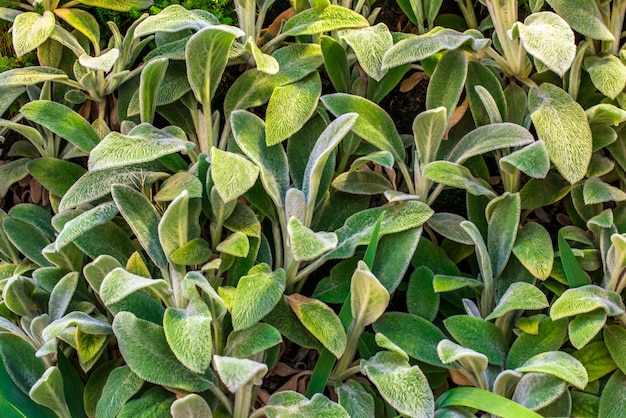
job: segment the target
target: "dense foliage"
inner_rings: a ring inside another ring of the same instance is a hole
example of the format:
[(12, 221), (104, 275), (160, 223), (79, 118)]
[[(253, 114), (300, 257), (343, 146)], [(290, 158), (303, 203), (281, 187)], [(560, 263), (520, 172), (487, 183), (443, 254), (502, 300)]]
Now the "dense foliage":
[[(293, 0), (288, 10), (277, 10), (273, 0), (235, 0), (236, 20), (222, 21), (196, 1), (165, 5), (148, 0), (33, 0), (0, 10), (0, 18), (10, 23), (16, 59), (35, 53), (37, 65), (0, 72), (0, 132), (3, 136), (0, 197), (10, 196), (23, 183), (44, 188), (47, 199), (8, 205), (0, 214), (0, 409), (6, 417), (191, 417), (453, 417), (626, 416), (626, 317), (623, 294), (626, 283), (626, 137), (626, 51), (621, 43), (626, 4), (623, 0), (472, 1), (397, 0), (413, 32), (400, 32), (377, 20), (380, 12), (373, 1)], [(427, 80), (422, 107), (415, 107), (410, 132), (403, 131), (388, 98), (421, 86)], [(314, 354), (312, 366), (298, 372), (288, 390), (275, 391), (266, 383), (285, 373), (287, 351)], [(126, 26), (109, 21), (107, 33), (92, 13), (95, 6), (125, 13), (150, 9)], [(463, 207), (451, 205), (450, 197), (462, 199)]]

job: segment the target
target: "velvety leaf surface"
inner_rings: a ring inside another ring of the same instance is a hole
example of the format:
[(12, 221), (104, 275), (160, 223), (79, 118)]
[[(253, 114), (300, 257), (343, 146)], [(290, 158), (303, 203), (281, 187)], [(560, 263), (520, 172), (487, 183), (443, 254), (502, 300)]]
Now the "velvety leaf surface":
[(512, 248), (512, 252), (516, 257), (529, 272), (539, 279), (544, 280), (548, 278), (552, 268), (554, 257), (554, 252), (550, 235), (544, 227), (537, 223), (529, 222), (524, 225), (518, 230), (515, 242)]
[(612, 374), (602, 392), (599, 405), (598, 416), (615, 417), (622, 416), (626, 411), (626, 402), (624, 402), (624, 394), (626, 390), (626, 376), (619, 370)]
[(200, 396), (196, 394), (190, 394), (178, 399), (171, 404), (170, 411), (173, 418), (193, 418), (197, 417), (212, 418), (212, 410), (204, 399)]
[(266, 315), (276, 306), (282, 295), (286, 285), (286, 276), (283, 269), (273, 272), (267, 264), (261, 264), (252, 268), (245, 277), (240, 278), (235, 293), (233, 303), (231, 310), (234, 331), (242, 330), (251, 326), (262, 319)]
[(538, 354), (529, 359), (519, 367), (515, 368), (519, 372), (534, 372), (550, 374), (564, 380), (577, 388), (582, 389), (588, 384), (588, 375), (583, 365), (576, 359), (567, 353), (559, 351), (550, 351)]
[(162, 279), (153, 279), (147, 278), (130, 273), (122, 268), (117, 268), (106, 275), (101, 285), (99, 292), (104, 303), (108, 305), (117, 303), (129, 295), (140, 290), (149, 288), (155, 291), (160, 295), (167, 298), (167, 296), (170, 291), (168, 283)]
[(596, 3), (583, 0), (547, 0), (547, 2), (562, 18), (566, 20), (573, 29), (582, 34), (599, 40), (608, 41), (613, 41), (614, 37), (603, 21), (600, 12)]
[(467, 315), (458, 315), (447, 318), (444, 322), (446, 328), (458, 343), (467, 348), (474, 350), (487, 356), (491, 364), (503, 365), (507, 354), (507, 345), (500, 329), (492, 323), (482, 319)]
[(141, 124), (133, 128), (127, 136), (117, 132), (112, 132), (108, 135), (91, 151), (88, 164), (91, 171), (115, 168), (152, 161), (160, 157), (178, 152), (187, 153), (193, 149), (193, 143), (184, 140), (184, 134), (179, 128), (167, 129), (158, 129), (149, 124)]
[(203, 373), (209, 367), (211, 360), (212, 347), (211, 326), (212, 317), (209, 308), (200, 298), (189, 300), (188, 306), (184, 309), (170, 307), (166, 309), (163, 321), (165, 336), (170, 348), (176, 356), (187, 368), (198, 373)]
[(537, 130), (538, 138), (544, 141), (551, 160), (566, 180), (573, 184), (580, 180), (585, 174), (591, 157), (592, 143), (591, 131), (582, 107), (578, 104), (565, 92), (556, 86), (545, 82), (540, 87), (531, 89), (528, 98), (528, 107), (531, 113), (531, 118)]
[(310, 400), (300, 393), (291, 391), (278, 392), (271, 396), (265, 411), (268, 418), (314, 418), (322, 415), (329, 418), (346, 418), (351, 417), (340, 405), (336, 404), (322, 394), (316, 394), (312, 396)]
[(275, 327), (265, 323), (257, 323), (246, 329), (239, 331), (235, 331), (229, 334), (225, 350), (225, 355), (238, 358), (247, 358), (277, 345), (282, 341), (281, 335)]
[[(301, 80), (295, 82), (284, 86), (276, 87), (272, 93), (267, 108), (265, 121), (266, 143), (268, 147), (275, 145), (288, 138), (302, 128), (305, 123), (313, 114), (317, 106), (322, 89), (319, 73), (315, 72)], [(284, 118), (287, 113), (289, 118)]]
[(336, 248), (338, 241), (335, 233), (321, 232), (315, 232), (303, 225), (299, 220), (292, 216), (288, 224), (288, 231), (291, 243), (291, 248), (295, 261), (304, 261), (313, 260), (319, 257), (325, 253)]
[(599, 308), (604, 309), (607, 314), (611, 316), (623, 313), (624, 309), (624, 305), (620, 297), (617, 293), (607, 290), (595, 285), (587, 285), (576, 288), (566, 290), (553, 304), (550, 311), (550, 317), (554, 320), (592, 311)]
[(104, 224), (112, 220), (118, 214), (118, 209), (114, 202), (107, 202), (85, 212), (65, 223), (63, 229), (59, 234), (55, 242), (55, 248), (58, 250), (69, 244), (85, 232), (98, 225)]
[(41, 14), (33, 12), (25, 12), (20, 14), (15, 18), (12, 33), (13, 44), (17, 57), (22, 56), (38, 47), (48, 39), (52, 33), (56, 24), (54, 14), (47, 10)]
[(425, 376), (418, 366), (410, 366), (406, 360), (397, 354), (389, 352), (380, 352), (368, 360), (361, 360), (361, 370), (376, 386), (383, 397), (398, 411), (413, 417), (429, 417), (434, 415), (434, 397)]
[(132, 418), (141, 415), (156, 417), (165, 417), (169, 416), (170, 409), (176, 397), (169, 391), (161, 387), (154, 387), (147, 390), (140, 398), (129, 401), (124, 407), (118, 416), (118, 418)]
[(387, 71), (382, 69), (382, 63), (384, 54), (393, 46), (393, 38), (391, 33), (388, 28), (383, 22), (371, 27), (354, 30), (349, 30), (344, 32), (340, 36), (352, 49), (355, 53), (359, 62), (365, 73), (375, 80), (380, 81)]
[(46, 369), (44, 361), (35, 355), (36, 349), (21, 337), (10, 333), (4, 332), (0, 334), (0, 355), (7, 375), (24, 394), (28, 394), (31, 388), (37, 381)]
[(413, 358), (426, 363), (441, 367), (445, 367), (438, 356), (437, 347), (440, 341), (446, 338), (445, 334), (438, 328), (430, 322), (422, 318), (417, 316), (399, 312), (387, 312), (380, 317), (373, 325), (374, 330), (378, 333), (383, 334)]
[(121, 312), (116, 315), (113, 324), (113, 329), (118, 340), (120, 350), (129, 367), (141, 378), (152, 383), (192, 392), (205, 390), (211, 387), (212, 383), (201, 376), (192, 372), (186, 368), (178, 361), (168, 345), (163, 328), (150, 322), (139, 319), (133, 314), (129, 312)]
[(567, 320), (563, 319), (562, 320), (552, 321), (549, 317), (545, 317), (539, 322), (537, 334), (523, 333), (514, 341), (509, 351), (506, 365), (508, 369), (515, 369), (535, 355), (540, 353), (558, 350), (564, 342), (567, 335)]
[(63, 376), (57, 366), (51, 366), (45, 370), (43, 374), (30, 390), (28, 394), (34, 401), (55, 411), (61, 416), (66, 417), (70, 417), (71, 415), (65, 398), (63, 384)]
[(626, 330), (618, 325), (612, 325), (605, 328), (603, 332), (604, 341), (613, 359), (623, 373), (626, 368), (626, 358), (622, 354), (626, 348)]
[(338, 402), (346, 411), (351, 418), (370, 418), (375, 416), (375, 403), (372, 395), (365, 390), (362, 385), (353, 380), (348, 380), (348, 381), (339, 385), (335, 388), (338, 396)]
[(224, 203), (230, 202), (242, 195), (252, 187), (256, 181), (260, 171), (258, 167), (243, 156), (213, 148), (212, 151), (212, 164), (211, 175), (217, 190)]
[(104, 418), (113, 418), (117, 416), (127, 401), (139, 391), (143, 385), (144, 381), (140, 378), (127, 366), (122, 366), (115, 369), (110, 373), (102, 390), (102, 394), (98, 401), (96, 409), (96, 416)]
[(548, 300), (543, 292), (532, 284), (522, 282), (518, 282), (510, 285), (490, 315), (485, 318), (488, 320), (498, 318), (513, 310), (540, 310), (549, 306)]
[(288, 302), (300, 321), (308, 331), (318, 339), (335, 357), (340, 358), (346, 348), (347, 338), (344, 328), (339, 318), (332, 309), (322, 302), (315, 299), (307, 298), (297, 294), (286, 297)]
[(593, 382), (614, 371), (617, 367), (607, 347), (603, 341), (597, 341), (590, 343), (583, 348), (573, 353), (573, 357), (580, 361), (586, 369), (589, 378), (589, 382)]
[(516, 387), (512, 399), (516, 402), (532, 410), (538, 410), (552, 403), (566, 391), (567, 387), (567, 383), (563, 380), (557, 377), (548, 374), (538, 373), (528, 373), (523, 376)]
[(364, 326), (370, 325), (383, 315), (389, 303), (390, 296), (389, 293), (370, 270), (365, 262), (359, 260), (357, 268), (352, 276), (350, 289), (352, 316), (357, 324)]
[(369, 26), (368, 21), (361, 15), (349, 9), (335, 5), (330, 5), (323, 8), (314, 7), (303, 11), (295, 15), (293, 18), (289, 19), (283, 28), (283, 34), (286, 36), (311, 35), (346, 28), (360, 28)]
[(221, 380), (231, 393), (235, 393), (243, 386), (250, 383), (257, 384), (259, 379), (264, 376), (267, 371), (267, 365), (247, 359), (244, 359), (214, 355), (213, 360), (215, 368)]

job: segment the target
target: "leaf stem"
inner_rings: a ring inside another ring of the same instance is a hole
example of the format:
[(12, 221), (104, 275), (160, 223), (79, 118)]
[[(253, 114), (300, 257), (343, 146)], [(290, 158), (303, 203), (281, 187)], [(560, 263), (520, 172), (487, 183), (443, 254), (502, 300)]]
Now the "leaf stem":
[(234, 405), (233, 418), (246, 418), (248, 417), (251, 404), (252, 400), (252, 391), (254, 386), (251, 382), (241, 387), (235, 394), (235, 401)]
[(217, 385), (211, 385), (210, 390), (213, 394), (222, 404), (226, 408), (227, 412), (229, 415), (233, 415), (233, 405), (232, 403), (225, 394), (221, 391)]

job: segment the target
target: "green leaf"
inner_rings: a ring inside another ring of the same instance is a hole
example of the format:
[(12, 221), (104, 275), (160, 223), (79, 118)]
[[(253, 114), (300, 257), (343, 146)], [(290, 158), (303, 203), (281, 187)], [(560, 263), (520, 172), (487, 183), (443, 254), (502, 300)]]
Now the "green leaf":
[(433, 395), (425, 376), (418, 366), (410, 366), (408, 362), (398, 354), (387, 352), (380, 352), (368, 360), (361, 360), (361, 370), (376, 386), (385, 400), (399, 412), (414, 417), (430, 417), (434, 415), (435, 404)]
[(65, 398), (63, 386), (63, 376), (56, 366), (47, 368), (41, 377), (29, 391), (29, 395), (34, 401), (51, 409), (57, 413), (60, 417), (71, 417)]
[(231, 45), (235, 38), (244, 35), (243, 31), (237, 28), (219, 25), (205, 27), (192, 36), (187, 43), (185, 50), (185, 58), (187, 66), (187, 75), (192, 89), (197, 100), (205, 106), (209, 106), (218, 86), (227, 63)]
[(87, 11), (75, 8), (62, 7), (54, 9), (54, 14), (86, 36), (93, 45), (99, 45), (100, 37), (100, 28), (96, 19)]
[(59, 211), (61, 212), (95, 200), (107, 196), (111, 191), (111, 185), (118, 184), (137, 187), (142, 186), (148, 186), (158, 180), (169, 176), (168, 174), (154, 171), (149, 166), (136, 165), (92, 172), (88, 172), (75, 182), (68, 190), (59, 204)]
[(109, 335), (99, 335), (84, 333), (77, 329), (76, 334), (76, 338), (77, 352), (81, 369), (85, 372), (89, 372), (97, 362), (108, 346), (109, 340)]
[(0, 335), (0, 356), (4, 365), (3, 370), (7, 376), (8, 383), (12, 381), (24, 394), (27, 394), (46, 369), (46, 365), (42, 359), (36, 356), (36, 349), (22, 337), (11, 333), (2, 332)]
[(153, 0), (80, 0), (79, 2), (86, 5), (91, 6), (113, 10), (121, 12), (128, 12), (132, 10), (132, 9), (141, 10), (147, 9), (149, 7), (153, 4)]
[(600, 12), (596, 3), (583, 0), (547, 0), (548, 4), (564, 19), (568, 22), (571, 27), (579, 33), (594, 39), (611, 42), (614, 41), (614, 36), (604, 23)]
[(184, 140), (184, 134), (179, 128), (171, 129), (158, 129), (149, 124), (141, 124), (134, 127), (127, 136), (117, 132), (111, 132), (91, 151), (88, 164), (90, 171), (117, 168), (156, 160), (160, 157), (178, 152), (188, 153), (193, 149), (193, 143)]
[(504, 418), (538, 418), (542, 416), (526, 408), (515, 402), (504, 397), (479, 388), (467, 387), (457, 387), (447, 391), (437, 399), (436, 406), (438, 410), (445, 407), (452, 406), (466, 406), (475, 409), (479, 409)]
[(587, 371), (590, 383), (610, 373), (618, 367), (612, 358), (610, 353), (603, 341), (597, 341), (589, 344), (571, 355), (581, 362)]
[(532, 134), (526, 129), (518, 125), (506, 122), (487, 125), (476, 128), (461, 138), (450, 152), (446, 160), (460, 164), (463, 163), (473, 156), (481, 155), (494, 150), (504, 148), (525, 146), (535, 141)]
[(48, 312), (51, 322), (61, 318), (65, 313), (76, 290), (78, 282), (79, 276), (78, 272), (72, 272), (67, 274), (58, 281), (50, 295)]
[(490, 315), (486, 317), (486, 320), (496, 319), (514, 310), (540, 310), (549, 307), (548, 301), (543, 292), (532, 284), (521, 282), (517, 282), (510, 285)]
[(422, 173), (425, 178), (434, 182), (464, 190), (473, 195), (480, 196), (485, 196), (492, 198), (496, 196), (495, 192), (491, 188), (488, 183), (481, 179), (473, 176), (469, 169), (459, 164), (447, 161), (433, 161), (424, 167)]
[(207, 402), (201, 396), (192, 393), (177, 399), (172, 404), (170, 410), (173, 418), (190, 418), (199, 417), (212, 418), (212, 411)]
[[(319, 342), (304, 326), (299, 320), (294, 312), (289, 306), (284, 298), (281, 298), (278, 303), (270, 313), (265, 316), (263, 321), (273, 326), (280, 331), (281, 335), (303, 347), (314, 349), (321, 351), (323, 347)], [(251, 328), (247, 328), (244, 332)]]
[(340, 38), (344, 40), (352, 49), (355, 53), (359, 63), (367, 75), (377, 81), (381, 81), (387, 71), (382, 69), (382, 63), (384, 54), (393, 46), (393, 38), (391, 33), (384, 23), (381, 23), (372, 27), (368, 27), (361, 29), (346, 31), (340, 34)]
[(96, 416), (104, 418), (115, 418), (120, 412), (126, 403), (141, 389), (144, 381), (138, 376), (127, 366), (121, 366), (112, 371), (106, 380), (106, 383), (102, 389), (102, 394), (99, 399), (96, 408)]
[(234, 232), (225, 239), (216, 247), (216, 251), (227, 254), (237, 257), (246, 257), (250, 250), (250, 245), (248, 237), (244, 234), (240, 232)]
[(375, 404), (374, 399), (371, 394), (367, 392), (363, 386), (354, 380), (349, 380), (344, 383), (339, 384), (334, 388), (338, 396), (338, 402), (346, 411), (351, 418), (369, 418), (375, 416)]
[(152, 387), (142, 394), (140, 398), (129, 401), (124, 407), (118, 416), (118, 418), (132, 418), (143, 415), (154, 417), (170, 417), (170, 409), (176, 397), (169, 391), (161, 387)]
[(292, 216), (288, 223), (288, 232), (291, 243), (291, 250), (296, 261), (307, 261), (316, 259), (325, 253), (336, 248), (338, 240), (336, 234), (327, 232), (315, 232), (305, 226), (296, 218)]
[(258, 47), (253, 37), (251, 35), (246, 42), (245, 47), (246, 51), (250, 53), (254, 59), (257, 69), (262, 72), (271, 75), (276, 74), (279, 70), (279, 64), (277, 60), (273, 57), (269, 55), (263, 53)]
[(444, 338), (438, 345), (437, 350), (438, 354), (444, 364), (447, 364), (456, 362), (463, 368), (474, 373), (477, 376), (484, 372), (488, 366), (488, 359), (485, 355), (464, 347)]
[(67, 329), (71, 327), (75, 327), (85, 333), (97, 335), (106, 335), (111, 334), (111, 326), (108, 322), (89, 316), (87, 313), (79, 311), (72, 311), (66, 315), (50, 323), (43, 329), (42, 336), (45, 341), (48, 341), (60, 335)]
[(283, 148), (279, 145), (268, 147), (265, 140), (265, 127), (263, 121), (259, 118), (251, 113), (246, 111), (234, 111), (231, 117), (232, 130), (237, 144), (244, 154), (258, 166), (259, 170), (259, 175), (266, 191), (272, 199), (277, 208), (282, 208), (284, 205), (284, 197), (289, 187), (289, 171), (287, 161), (287, 157)]
[(41, 14), (33, 12), (25, 12), (18, 14), (14, 21), (12, 31), (13, 45), (18, 58), (37, 48), (49, 38), (53, 31), (56, 24), (54, 14), (46, 10)]
[(567, 383), (563, 380), (557, 377), (548, 374), (538, 373), (528, 373), (521, 378), (515, 389), (512, 400), (532, 410), (538, 410), (549, 405), (557, 400), (567, 389)]
[(623, 356), (624, 351), (622, 350), (626, 349), (626, 329), (617, 325), (611, 325), (604, 328), (603, 335), (606, 346), (616, 364), (623, 373), (626, 368), (626, 357)]
[(212, 166), (211, 175), (217, 190), (220, 196), (225, 203), (231, 202), (249, 190), (255, 183), (260, 171), (258, 167), (247, 159), (240, 155), (212, 148)]
[(435, 160), (442, 140), (444, 136), (447, 126), (447, 109), (442, 106), (418, 113), (413, 122), (412, 127), (415, 142), (419, 155), (420, 162), (425, 165)]
[(85, 54), (79, 56), (79, 63), (85, 68), (96, 71), (102, 71), (105, 73), (109, 73), (112, 69), (119, 57), (120, 52), (117, 48), (113, 48), (101, 55), (96, 57), (92, 57)]
[(300, 321), (324, 346), (329, 351), (339, 359), (346, 348), (347, 340), (346, 333), (340, 319), (331, 308), (322, 302), (314, 299), (307, 298), (298, 294), (294, 294), (287, 297), (288, 302)]
[(113, 329), (118, 340), (120, 350), (129, 367), (141, 378), (152, 383), (191, 392), (208, 390), (213, 384), (201, 376), (190, 371), (179, 362), (168, 346), (163, 328), (150, 322), (139, 319), (133, 314), (129, 312), (119, 312), (115, 317), (113, 324)]
[(102, 283), (99, 292), (103, 302), (107, 305), (115, 304), (131, 294), (142, 289), (150, 289), (155, 291), (158, 295), (167, 300), (170, 291), (169, 286), (165, 280), (161, 279), (151, 279), (139, 276), (128, 272), (122, 268), (118, 267), (107, 274)]
[(6, 418), (24, 418), (33, 416), (44, 418), (52, 418), (57, 416), (53, 412), (46, 408), (41, 406), (33, 401), (27, 394), (19, 390), (9, 376), (1, 363), (0, 366), (0, 408), (3, 412)]
[(90, 151), (100, 142), (100, 138), (90, 123), (77, 113), (71, 109), (57, 102), (46, 100), (36, 100), (28, 103), (20, 109), (21, 113), (34, 122), (50, 130), (75, 145), (82, 150), (86, 152)]
[(158, 237), (158, 228), (160, 217), (157, 211), (147, 198), (140, 192), (128, 186), (119, 184), (114, 184), (111, 189), (112, 196), (121, 214), (134, 233), (136, 238), (152, 260), (158, 267), (163, 268), (167, 265), (167, 261)]
[(524, 23), (516, 22), (513, 26), (512, 31), (515, 36), (519, 36), (526, 51), (531, 55), (536, 58), (557, 74), (562, 77), (572, 64), (576, 53), (575, 37), (573, 32), (567, 23), (561, 17), (554, 13), (550, 12), (539, 12), (532, 14), (525, 19)]
[(160, 221), (158, 227), (158, 234), (161, 245), (166, 256), (168, 256), (176, 250), (184, 245), (191, 239), (196, 238), (196, 236), (190, 236), (192, 225), (196, 222), (195, 218), (190, 220), (190, 200), (186, 191), (183, 191), (168, 207)]
[(28, 158), (22, 158), (7, 163), (0, 167), (0, 197), (4, 198), (6, 195), (11, 185), (21, 180), (29, 174), (28, 163), (32, 161)]
[(583, 192), (584, 204), (589, 205), (613, 201), (619, 202), (620, 201), (626, 200), (626, 193), (620, 189), (606, 183), (597, 177), (596, 177), (585, 180), (583, 187)]
[(558, 234), (558, 246), (563, 269), (570, 287), (577, 287), (590, 284), (591, 281), (589, 277), (579, 264), (572, 250), (567, 243), (563, 230), (560, 230)]
[(383, 210), (386, 210), (386, 214), (381, 225), (380, 236), (404, 231), (421, 226), (433, 213), (431, 209), (423, 203), (414, 201), (408, 201), (386, 208), (377, 208), (365, 210), (351, 216), (347, 219), (342, 227), (335, 231), (337, 235), (339, 244), (336, 249), (327, 254), (324, 258), (331, 259), (342, 259), (351, 257), (358, 246), (363, 245), (367, 245), (370, 241), (375, 224), (378, 217)]
[(64, 196), (69, 189), (86, 171), (82, 166), (71, 162), (55, 158), (39, 158), (28, 162), (28, 172), (40, 183), (53, 194), (57, 196)]
[(474, 350), (487, 356), (490, 364), (503, 365), (506, 358), (507, 351), (507, 345), (501, 330), (497, 326), (492, 323), (482, 319), (467, 315), (458, 315), (447, 318), (444, 322), (446, 328), (453, 338), (464, 347)]
[(211, 313), (208, 307), (200, 298), (190, 300), (186, 309), (175, 308), (170, 307), (166, 309), (163, 324), (165, 335), (169, 346), (176, 356), (187, 368), (198, 373), (202, 373), (209, 367), (211, 360), (212, 347), (211, 330)]
[(513, 343), (509, 352), (506, 365), (507, 369), (515, 369), (535, 355), (540, 353), (558, 350), (565, 340), (567, 333), (567, 320), (552, 321), (549, 317), (545, 317), (539, 323), (539, 330), (537, 334), (522, 333)]
[(624, 398), (626, 382), (626, 376), (619, 370), (612, 374), (605, 386), (600, 397), (600, 401), (598, 413), (598, 417), (618, 417), (624, 415), (626, 412), (626, 402), (624, 402)]
[(550, 351), (538, 354), (529, 359), (523, 364), (515, 369), (517, 372), (534, 372), (550, 374), (564, 380), (574, 386), (580, 389), (584, 389), (588, 382), (588, 376), (585, 368), (579, 361), (567, 353), (559, 351)]
[(512, 249), (513, 253), (516, 257), (528, 271), (536, 277), (542, 280), (546, 280), (549, 276), (552, 268), (554, 257), (554, 252), (551, 239), (549, 233), (544, 227), (537, 223), (529, 222), (522, 226), (517, 233), (516, 239)]
[(335, 189), (345, 193), (368, 195), (377, 195), (393, 189), (392, 185), (386, 177), (373, 171), (367, 170), (357, 170), (342, 173), (333, 180), (332, 185)]
[(431, 110), (442, 106), (446, 108), (447, 121), (449, 122), (452, 117), (464, 88), (468, 70), (468, 61), (467, 57), (463, 51), (450, 51), (444, 55), (437, 65), (428, 86), (426, 98), (426, 109)]
[(539, 139), (543, 140), (551, 160), (566, 180), (573, 184), (584, 177), (591, 158), (592, 144), (592, 135), (583, 108), (578, 104), (565, 91), (554, 85), (545, 82), (540, 87), (529, 90), (528, 105), (531, 114), (531, 118), (537, 131)]
[(433, 321), (439, 311), (440, 296), (433, 290), (433, 282), (434, 276), (431, 270), (424, 266), (420, 266), (414, 270), (410, 277), (406, 295), (407, 312), (411, 314), (422, 317), (428, 321)]
[(608, 55), (601, 57), (594, 56), (585, 58), (584, 63), (584, 69), (588, 72), (595, 87), (603, 94), (611, 99), (615, 99), (623, 90), (626, 85), (626, 67), (620, 59), (613, 55)]
[(14, 246), (23, 254), (32, 261), (43, 267), (51, 267), (52, 265), (42, 254), (42, 249), (51, 243), (48, 237), (38, 228), (31, 224), (9, 216), (2, 221), (2, 226), (6, 235)]
[(34, 66), (33, 67), (21, 68), (9, 70), (0, 73), (0, 88), (5, 87), (28, 86), (33, 85), (47, 81), (62, 80), (67, 80), (68, 78), (67, 74), (59, 69), (50, 67)]
[(164, 79), (169, 62), (167, 58), (158, 58), (148, 62), (141, 72), (139, 91), (139, 98), (140, 116), (141, 122), (152, 123), (157, 104), (157, 97), (160, 86)]
[(390, 297), (389, 293), (374, 275), (363, 261), (359, 261), (357, 268), (352, 276), (350, 291), (352, 315), (355, 322), (363, 326), (370, 325), (383, 315), (389, 303)]
[(328, 125), (320, 135), (308, 156), (308, 160), (304, 171), (302, 185), (302, 191), (305, 195), (307, 203), (307, 211), (306, 218), (311, 220), (317, 199), (325, 168), (331, 154), (342, 140), (354, 126), (359, 116), (351, 112), (340, 116)]
[(343, 46), (336, 40), (330, 36), (322, 35), (320, 38), (320, 43), (321, 49), (324, 59), (324, 66), (333, 86), (337, 92), (344, 93), (349, 93), (350, 89), (350, 69), (347, 54)]
[(466, 91), (472, 115), (477, 126), (486, 125), (493, 122), (501, 122), (506, 118), (507, 110), (507, 105), (505, 96), (500, 79), (486, 66), (478, 61), (470, 61), (468, 64)]
[(609, 317), (622, 314), (625, 308), (620, 296), (613, 291), (607, 290), (595, 285), (586, 285), (575, 288), (566, 290), (553, 304), (550, 310), (550, 315), (553, 320), (590, 312), (596, 309), (603, 309)]
[(196, 10), (189, 10), (178, 4), (171, 4), (156, 15), (150, 16), (137, 25), (134, 36), (138, 38), (158, 32), (177, 32), (186, 29), (192, 29), (199, 30), (205, 27), (219, 24), (219, 21), (209, 14), (200, 13)]
[(434, 55), (443, 50), (454, 50), (464, 45), (469, 45), (475, 52), (487, 46), (491, 42), (487, 39), (479, 39), (467, 34), (460, 33), (451, 29), (436, 28), (423, 35), (410, 36), (398, 42), (385, 53), (383, 60), (383, 69), (387, 69), (404, 64), (423, 60)]
[(250, 207), (250, 206), (238, 204), (226, 221), (225, 219), (224, 226), (233, 232), (240, 232), (245, 234), (246, 236), (260, 238), (261, 236), (261, 224), (254, 211)]
[(347, 28), (360, 28), (369, 26), (368, 21), (361, 15), (349, 9), (335, 5), (330, 5), (324, 8), (311, 8), (303, 11), (297, 14), (286, 22), (283, 28), (283, 36), (311, 35)]
[(281, 297), (286, 285), (286, 275), (283, 269), (272, 272), (270, 267), (266, 264), (259, 264), (251, 269), (246, 276), (240, 278), (235, 293), (231, 312), (234, 331), (238, 331), (250, 327), (268, 314), (276, 305)]
[(602, 329), (606, 323), (607, 313), (601, 309), (596, 309), (596, 310), (589, 312), (576, 315), (569, 323), (569, 332), (570, 340), (573, 346), (580, 350), (588, 344)]
[(235, 331), (229, 334), (224, 354), (227, 356), (241, 358), (249, 358), (256, 354), (267, 350), (279, 344), (282, 340), (281, 336), (277, 329), (270, 325), (263, 323), (256, 323), (250, 327), (240, 331)]
[(271, 396), (264, 411), (268, 418), (313, 418), (321, 416), (332, 418), (347, 418), (351, 416), (339, 405), (333, 402), (325, 396), (321, 394), (316, 394), (312, 396), (310, 400), (300, 393), (293, 391), (283, 391), (275, 393)]
[(380, 317), (373, 325), (375, 332), (380, 333), (384, 335), (403, 350), (411, 357), (425, 363), (441, 367), (446, 367), (441, 361), (437, 352), (437, 346), (441, 340), (445, 339), (446, 335), (437, 327), (427, 320), (417, 316), (399, 312), (387, 312)]
[[(300, 130), (306, 122), (313, 114), (316, 108), (321, 94), (322, 87), (319, 75), (316, 71), (302, 80), (280, 87), (275, 88), (269, 100), (266, 113), (266, 123), (265, 127), (266, 139), (266, 143), (268, 147), (278, 144)], [(289, 118), (285, 119), (285, 114), (290, 114)]]
[(489, 254), (491, 258), (494, 277), (499, 277), (502, 273), (508, 261), (515, 242), (518, 228), (521, 209), (521, 203), (519, 194), (504, 193), (503, 195), (494, 199), (488, 204), (486, 209), (488, 221), (488, 238), (487, 243)]
[(74, 241), (77, 237), (81, 236), (85, 232), (92, 229), (97, 225), (101, 225), (110, 221), (117, 215), (118, 209), (114, 202), (107, 202), (87, 211), (65, 223), (55, 242), (55, 249), (59, 250)]
[(203, 239), (197, 238), (190, 241), (170, 254), (169, 256), (172, 261), (173, 262), (180, 265), (199, 265), (205, 263), (209, 259), (212, 254), (209, 244)]
[(474, 245), (473, 241), (464, 229), (459, 225), (463, 222), (467, 220), (460, 215), (444, 212), (436, 213), (428, 220), (428, 225), (439, 234), (453, 241), (467, 245)]
[(538, 140), (501, 158), (499, 162), (500, 167), (507, 173), (515, 173), (516, 169), (534, 178), (545, 178), (550, 168), (550, 159), (545, 144), (542, 140)]
[(355, 133), (381, 150), (390, 152), (396, 161), (404, 161), (406, 155), (402, 141), (393, 121), (386, 111), (374, 103), (362, 97), (340, 93), (336, 93), (322, 96), (320, 101), (336, 116), (353, 112), (359, 115), (352, 128)]
[(237, 392), (240, 388), (249, 383), (256, 384), (264, 376), (268, 369), (266, 364), (246, 359), (242, 359), (215, 355), (213, 358), (215, 368), (221, 380), (231, 393)]

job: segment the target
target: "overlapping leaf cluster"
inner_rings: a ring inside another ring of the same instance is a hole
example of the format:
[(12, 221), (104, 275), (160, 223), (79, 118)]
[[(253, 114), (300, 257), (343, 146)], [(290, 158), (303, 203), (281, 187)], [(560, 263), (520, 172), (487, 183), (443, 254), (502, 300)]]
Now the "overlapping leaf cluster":
[[(24, 203), (0, 212), (0, 374), (0, 406), (14, 416), (186, 416), (283, 417), (474, 416), (477, 411), (505, 417), (568, 416), (624, 416), (626, 317), (624, 305), (626, 149), (622, 132), (626, 117), (626, 55), (620, 43), (626, 3), (621, 1), (530, 1), (525, 17), (515, 0), (458, 1), (460, 16), (440, 14), (441, 0), (398, 0), (417, 33), (397, 33), (378, 21), (374, 2), (295, 1), (272, 22), (266, 22), (273, 0), (235, 0), (239, 26), (225, 25), (208, 12), (173, 5), (152, 16), (143, 15), (123, 33), (111, 22), (112, 39), (101, 39), (98, 23), (81, 5), (126, 10), (150, 7), (150, 0), (46, 2), (21, 3), (23, 9), (0, 9), (0, 17), (11, 22), (16, 56), (35, 50), (41, 65), (0, 73), (0, 112), (17, 102), (21, 111), (10, 119), (0, 119), (10, 161), (0, 167), (0, 197), (16, 182), (30, 175), (50, 192), (50, 207)], [(320, 352), (305, 393), (279, 392), (254, 409), (264, 379), (280, 359), (281, 343)], [(412, 132), (400, 132), (383, 99), (416, 74), (429, 79), (423, 109), (413, 115)], [(465, 207), (450, 207), (446, 198), (460, 195)]]

